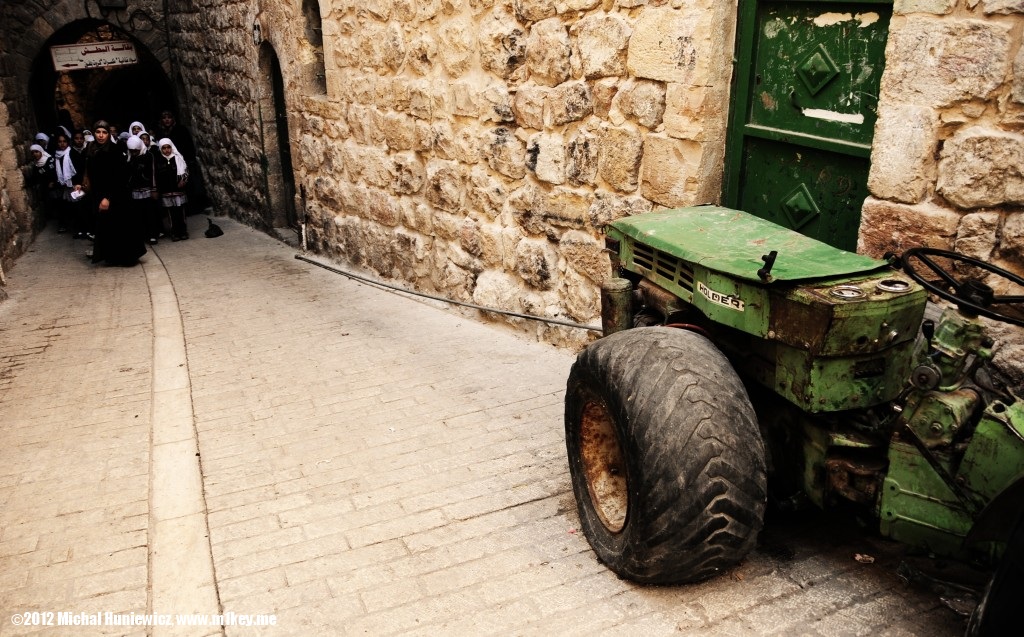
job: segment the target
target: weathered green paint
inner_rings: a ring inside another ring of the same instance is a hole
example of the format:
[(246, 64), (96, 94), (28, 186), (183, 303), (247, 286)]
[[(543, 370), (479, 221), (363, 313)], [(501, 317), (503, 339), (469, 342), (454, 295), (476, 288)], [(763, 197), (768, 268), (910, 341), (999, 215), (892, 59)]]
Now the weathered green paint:
[[(827, 412), (871, 406), (896, 398), (902, 390), (913, 360), (913, 342), (927, 301), (924, 289), (891, 270), (885, 262), (846, 252), (743, 212), (718, 207), (704, 206), (628, 217), (613, 222), (606, 231), (618, 244), (619, 265), (644, 277), (695, 307), (714, 324), (733, 328), (758, 340), (722, 339), (722, 344), (740, 370), (809, 412)], [(778, 251), (770, 285), (760, 281), (756, 271), (765, 264), (759, 257), (771, 250)]]
[[(963, 555), (962, 543), (974, 520), (950, 488), (914, 446), (904, 442), (894, 441), (889, 446), (889, 466), (879, 503), (880, 530), (883, 535), (910, 545), (928, 549), (943, 555)], [(949, 457), (940, 456), (948, 471)]]
[(761, 282), (757, 272), (765, 265), (761, 257), (775, 250), (778, 254), (770, 273), (772, 281), (794, 281), (845, 276), (878, 270), (888, 265), (883, 261), (841, 250), (747, 213), (717, 206), (698, 206), (626, 217), (612, 222), (608, 228), (609, 237), (627, 236), (664, 253), (703, 267), (749, 281)]
[(965, 488), (987, 501), (1024, 474), (1024, 405), (1019, 401), (1011, 405), (996, 401), (986, 409), (974, 432), (959, 468), (958, 479), (962, 480)]
[(867, 174), (892, 3), (884, 0), (839, 1), (835, 0), (740, 0), (736, 71), (726, 163), (724, 202), (731, 207), (739, 208), (844, 249), (855, 249), (862, 203), (867, 195)]

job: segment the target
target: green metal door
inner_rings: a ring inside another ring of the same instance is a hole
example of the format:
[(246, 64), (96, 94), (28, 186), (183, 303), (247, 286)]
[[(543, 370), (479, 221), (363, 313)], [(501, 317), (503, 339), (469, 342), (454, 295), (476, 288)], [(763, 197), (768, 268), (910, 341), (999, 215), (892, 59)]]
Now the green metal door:
[(846, 1), (828, 0), (740, 0), (736, 66), (726, 161), (724, 204), (741, 209), (845, 250), (855, 250), (862, 204), (868, 193), (866, 182), (892, 2), (875, 0)]

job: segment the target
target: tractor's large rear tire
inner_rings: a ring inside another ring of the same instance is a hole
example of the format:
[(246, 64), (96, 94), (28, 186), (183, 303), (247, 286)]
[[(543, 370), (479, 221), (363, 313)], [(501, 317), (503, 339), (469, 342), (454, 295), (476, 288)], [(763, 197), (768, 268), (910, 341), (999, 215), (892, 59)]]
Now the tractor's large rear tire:
[(762, 522), (766, 496), (765, 453), (754, 412), (743, 385), (722, 353), (703, 336), (679, 329), (654, 327), (626, 330), (594, 342), (578, 356), (568, 379), (565, 410), (566, 441), (573, 488), (584, 533), (599, 559), (621, 577), (644, 583), (686, 583), (705, 579), (740, 561), (754, 547)]

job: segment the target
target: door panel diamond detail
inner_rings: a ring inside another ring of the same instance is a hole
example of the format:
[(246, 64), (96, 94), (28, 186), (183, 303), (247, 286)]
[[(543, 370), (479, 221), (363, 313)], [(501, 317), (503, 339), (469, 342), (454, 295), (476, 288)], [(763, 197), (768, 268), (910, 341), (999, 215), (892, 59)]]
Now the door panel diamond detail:
[(797, 73), (813, 97), (816, 95), (835, 78), (840, 74), (837, 66), (829, 55), (823, 44), (819, 43), (814, 51), (797, 66)]
[(801, 183), (798, 187), (784, 197), (781, 206), (790, 224), (791, 229), (798, 230), (809, 223), (820, 215), (820, 210), (814, 201), (813, 195), (805, 184)]

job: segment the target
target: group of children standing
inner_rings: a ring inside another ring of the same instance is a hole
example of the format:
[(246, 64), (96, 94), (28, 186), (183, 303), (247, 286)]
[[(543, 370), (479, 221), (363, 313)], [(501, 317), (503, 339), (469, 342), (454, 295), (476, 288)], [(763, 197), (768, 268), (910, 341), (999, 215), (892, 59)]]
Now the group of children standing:
[(156, 245), (160, 238), (169, 234), (173, 241), (188, 239), (184, 210), (188, 202), (186, 188), (189, 178), (188, 163), (171, 138), (163, 137), (156, 141), (141, 122), (133, 122), (120, 137), (108, 122), (100, 119), (90, 130), (76, 131), (73, 135), (64, 128), (51, 137), (40, 132), (30, 149), (32, 158), (27, 177), (28, 183), (35, 188), (50, 217), (57, 220), (59, 233), (73, 229), (75, 238), (93, 239), (93, 250), (88, 254), (94, 263), (103, 262), (114, 265), (134, 265), (146, 251), (145, 243)]

